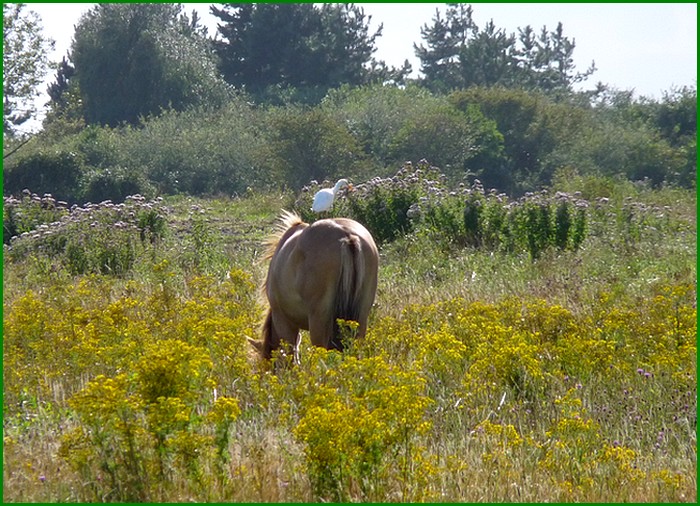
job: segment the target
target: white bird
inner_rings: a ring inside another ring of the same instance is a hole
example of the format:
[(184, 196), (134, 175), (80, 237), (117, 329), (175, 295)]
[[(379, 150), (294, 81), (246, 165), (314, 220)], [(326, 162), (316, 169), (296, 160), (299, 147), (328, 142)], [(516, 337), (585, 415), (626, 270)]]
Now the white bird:
[(332, 208), (335, 196), (339, 190), (345, 187), (349, 187), (348, 181), (345, 179), (339, 179), (333, 189), (322, 189), (315, 194), (311, 210), (314, 212), (318, 213), (330, 210)]

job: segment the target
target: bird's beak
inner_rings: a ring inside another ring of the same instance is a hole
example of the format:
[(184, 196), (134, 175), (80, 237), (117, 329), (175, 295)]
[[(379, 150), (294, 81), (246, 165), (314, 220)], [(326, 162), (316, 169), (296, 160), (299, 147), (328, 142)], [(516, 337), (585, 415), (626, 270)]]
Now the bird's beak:
[(349, 183), (347, 187), (347, 190), (348, 192), (353, 191), (355, 190), (353, 185), (351, 184), (353, 183)]

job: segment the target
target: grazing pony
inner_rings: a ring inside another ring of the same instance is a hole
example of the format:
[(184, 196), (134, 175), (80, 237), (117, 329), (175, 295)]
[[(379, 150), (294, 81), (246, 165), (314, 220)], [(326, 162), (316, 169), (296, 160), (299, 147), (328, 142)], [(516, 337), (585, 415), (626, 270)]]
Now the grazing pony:
[(358, 321), (357, 338), (366, 334), (368, 316), (376, 294), (378, 265), (378, 252), (371, 234), (359, 222), (343, 218), (319, 220), (310, 225), (302, 221), (298, 215), (283, 211), (278, 232), (269, 242), (268, 257), (270, 261), (264, 290), (270, 305), (262, 330), (262, 341), (251, 341), (263, 357), (269, 359), (283, 342), (290, 346), (298, 362), (299, 329), (309, 330), (312, 344), (329, 349), (343, 350), (337, 319)]

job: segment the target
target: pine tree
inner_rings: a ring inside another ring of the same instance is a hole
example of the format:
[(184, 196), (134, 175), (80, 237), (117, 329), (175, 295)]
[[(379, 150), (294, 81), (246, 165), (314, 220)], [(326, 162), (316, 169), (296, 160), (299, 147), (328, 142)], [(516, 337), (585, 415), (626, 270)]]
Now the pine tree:
[(210, 12), (221, 20), (214, 45), (220, 61), (219, 67), (227, 82), (239, 89), (244, 89), (261, 100), (271, 99), (275, 90), (295, 89), (307, 94), (313, 102), (323, 97), (328, 89), (337, 87), (343, 84), (358, 85), (377, 80), (401, 80), (412, 70), (406, 64), (400, 69), (391, 68), (373, 58), (377, 38), (381, 36), (382, 26), (374, 33), (369, 32), (369, 20), (362, 9), (351, 4), (324, 4), (318, 7), (313, 4), (224, 4), (210, 7)]
[(502, 29), (498, 29), (491, 20), (482, 31), (472, 20), (472, 7), (461, 4), (448, 4), (444, 19), (437, 10), (432, 25), (424, 25), (420, 32), (426, 45), (414, 45), (415, 54), (420, 59), (424, 85), (435, 91), (445, 92), (457, 88), (466, 88), (472, 86), (501, 86), (534, 89), (550, 93), (568, 93), (572, 91), (572, 85), (588, 78), (595, 70), (594, 64), (583, 73), (576, 73), (573, 58), (575, 42), (564, 36), (562, 23), (551, 33), (544, 26), (537, 37), (530, 26), (518, 30), (519, 34), (508, 34)]

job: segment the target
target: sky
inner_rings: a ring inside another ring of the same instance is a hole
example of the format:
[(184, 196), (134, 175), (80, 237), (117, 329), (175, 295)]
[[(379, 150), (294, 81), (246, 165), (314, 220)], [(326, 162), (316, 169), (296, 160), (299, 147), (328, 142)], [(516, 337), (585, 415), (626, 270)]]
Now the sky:
[[(633, 90), (635, 95), (659, 99), (674, 87), (697, 86), (697, 3), (519, 3), (472, 3), (474, 21), (481, 29), (492, 19), (497, 29), (505, 29), (508, 34), (530, 25), (538, 34), (543, 26), (552, 32), (561, 21), (565, 36), (576, 43), (573, 57), (577, 72), (584, 72), (594, 61), (597, 71), (578, 89), (593, 89), (598, 81), (618, 90)], [(420, 64), (414, 53), (413, 44), (424, 44), (420, 31), (424, 25), (431, 25), (437, 8), (444, 14), (445, 3), (355, 3), (371, 16), (370, 33), (383, 23), (382, 36), (377, 39), (375, 58), (398, 68), (407, 58), (413, 67), (412, 77), (419, 76)], [(90, 3), (30, 3), (29, 8), (41, 16), (44, 34), (56, 41), (56, 48), (51, 58), (58, 62), (70, 47), (74, 27), (81, 15), (95, 5)], [(209, 14), (210, 2), (184, 4), (186, 12), (197, 10), (210, 35), (214, 35), (218, 19)], [(40, 105), (48, 101), (45, 93), (40, 99)], [(47, 77), (47, 83), (54, 79), (53, 71)]]

